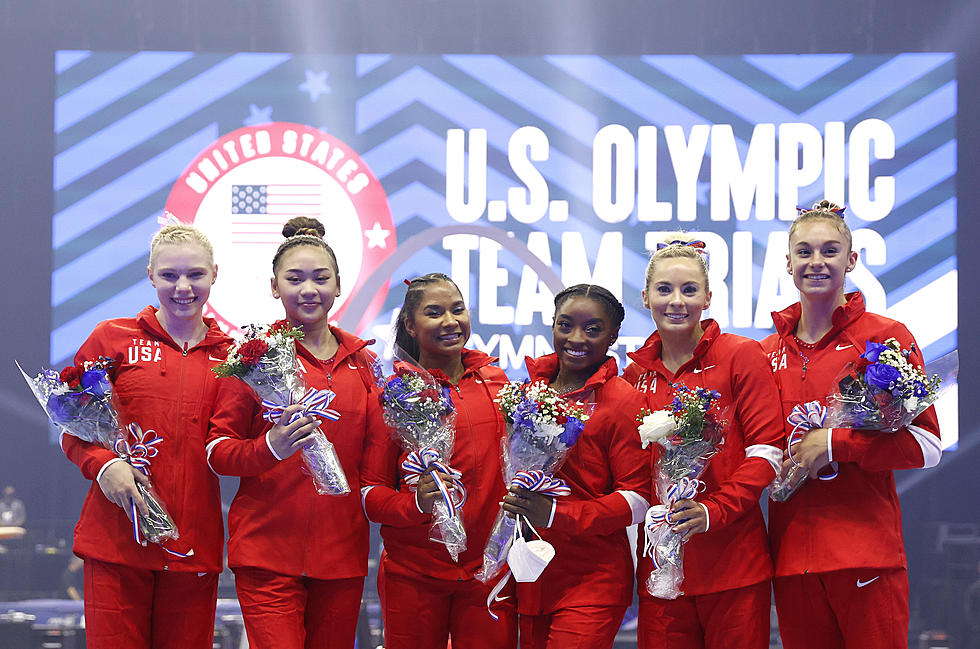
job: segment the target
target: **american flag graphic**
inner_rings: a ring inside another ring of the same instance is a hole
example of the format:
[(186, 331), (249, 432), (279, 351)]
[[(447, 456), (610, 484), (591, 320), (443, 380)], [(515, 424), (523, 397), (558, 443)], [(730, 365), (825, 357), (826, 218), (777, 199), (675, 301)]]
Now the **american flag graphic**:
[[(237, 185), (231, 185), (231, 214), (239, 217), (232, 220), (233, 243), (272, 244), (281, 241), (281, 226), (290, 218), (297, 216), (321, 217), (321, 188), (319, 184), (294, 184)], [(274, 218), (255, 219), (256, 214)]]

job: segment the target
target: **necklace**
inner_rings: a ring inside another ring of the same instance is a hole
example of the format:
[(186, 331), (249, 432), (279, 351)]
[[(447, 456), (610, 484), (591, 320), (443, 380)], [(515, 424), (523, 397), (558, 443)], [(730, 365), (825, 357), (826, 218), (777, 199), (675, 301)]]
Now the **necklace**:
[(794, 335), (794, 339), (799, 348), (798, 352), (803, 362), (801, 373), (801, 379), (805, 380), (807, 368), (810, 361), (809, 357), (804, 353), (804, 349), (808, 352), (815, 350), (817, 343), (807, 343), (803, 341), (798, 337)]
[(559, 395), (563, 395), (571, 393), (581, 389), (584, 385), (585, 384), (579, 385), (571, 384), (562, 386), (550, 385), (551, 388), (556, 391)]

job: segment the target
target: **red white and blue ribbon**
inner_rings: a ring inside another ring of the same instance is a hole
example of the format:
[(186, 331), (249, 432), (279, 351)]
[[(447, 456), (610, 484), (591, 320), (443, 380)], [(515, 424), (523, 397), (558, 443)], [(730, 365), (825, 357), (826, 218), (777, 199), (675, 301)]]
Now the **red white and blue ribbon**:
[[(126, 436), (120, 436), (113, 442), (113, 449), (116, 454), (145, 475), (149, 477), (152, 458), (156, 457), (159, 451), (156, 447), (164, 441), (152, 428), (144, 432), (136, 422), (132, 422), (126, 428), (133, 441), (131, 444)], [(130, 497), (130, 516), (134, 539), (138, 543), (145, 546), (146, 544), (141, 535), (138, 520), (138, 510), (134, 500)], [(161, 545), (164, 550), (170, 554), (181, 558), (185, 558), (193, 554), (193, 549), (188, 553), (183, 553), (171, 550)]]
[(539, 470), (531, 470), (527, 471), (519, 471), (511, 480), (511, 486), (518, 486), (534, 492), (540, 493), (544, 495), (558, 497), (570, 495), (571, 490), (563, 480), (556, 478)]
[(653, 546), (652, 536), (657, 529), (665, 525), (674, 525), (675, 521), (670, 519), (670, 512), (674, 504), (679, 501), (692, 498), (705, 489), (705, 483), (697, 479), (685, 477), (668, 487), (666, 495), (666, 503), (653, 506), (648, 510), (644, 526), (645, 538), (643, 556), (650, 555), (655, 571), (662, 567), (657, 558)]
[[(457, 516), (457, 510), (465, 503), (467, 496), (466, 490), (462, 482), (462, 473), (448, 465), (434, 448), (425, 447), (416, 451), (411, 452), (402, 463), (401, 467), (404, 472), (404, 481), (410, 485), (416, 485), (423, 474), (428, 470), (433, 469), (432, 475), (451, 518)], [(435, 470), (450, 476), (448, 483)]]
[[(530, 491), (553, 497), (560, 497), (570, 495), (571, 490), (563, 480), (554, 477), (540, 470), (518, 471), (511, 480), (510, 485), (522, 487)], [(487, 601), (487, 608), (490, 615), (495, 621), (500, 618), (491, 609), (492, 604), (497, 596), (502, 590), (511, 576), (509, 568), (506, 573), (491, 591)], [(515, 525), (520, 525), (522, 521), (534, 530), (529, 521), (521, 517)], [(515, 534), (519, 533), (515, 526)]]
[(288, 403), (282, 404), (267, 400), (262, 400), (263, 418), (275, 424), (279, 423), (286, 408), (292, 405), (299, 404), (303, 406), (302, 410), (294, 413), (286, 424), (291, 423), (304, 416), (316, 416), (328, 421), (338, 421), (341, 416), (339, 412), (327, 407), (336, 395), (332, 391), (324, 389), (320, 390), (311, 388), (297, 401), (290, 392)]
[[(823, 427), (829, 410), (818, 401), (812, 401), (804, 404), (797, 404), (787, 418), (787, 422), (794, 426), (787, 441), (787, 454), (789, 458), (796, 466), (800, 466), (792, 455), (792, 446), (803, 439), (805, 433), (810, 430)], [(838, 474), (837, 462), (830, 462), (831, 473), (817, 475), (820, 480), (828, 481), (836, 478)]]

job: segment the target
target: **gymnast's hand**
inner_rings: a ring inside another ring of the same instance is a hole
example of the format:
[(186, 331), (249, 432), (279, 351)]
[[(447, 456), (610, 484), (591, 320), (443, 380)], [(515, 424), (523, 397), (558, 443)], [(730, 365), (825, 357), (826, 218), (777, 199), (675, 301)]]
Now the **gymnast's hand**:
[(138, 482), (149, 488), (150, 482), (148, 477), (125, 461), (115, 461), (105, 468), (98, 480), (99, 485), (107, 499), (123, 509), (127, 516), (131, 518), (130, 499), (135, 503), (140, 513), (144, 515), (148, 515), (148, 509), (135, 484)]
[(442, 497), (433, 475), (434, 473), (438, 473), (443, 482), (448, 484), (452, 477), (443, 472), (429, 468), (420, 478), (417, 485), (416, 494), (416, 500), (418, 508), (423, 512), (431, 515), (434, 503)]
[(310, 436), (319, 428), (319, 421), (316, 417), (310, 416), (301, 417), (292, 423), (286, 424), (294, 413), (302, 411), (303, 405), (294, 404), (284, 409), (279, 422), (269, 430), (268, 435), (269, 444), (279, 458), (284, 459), (292, 455), (311, 441)]
[(519, 486), (511, 486), (508, 493), (503, 499), (503, 510), (511, 514), (523, 516), (535, 527), (545, 527), (549, 524), (554, 504), (553, 497), (534, 492)]

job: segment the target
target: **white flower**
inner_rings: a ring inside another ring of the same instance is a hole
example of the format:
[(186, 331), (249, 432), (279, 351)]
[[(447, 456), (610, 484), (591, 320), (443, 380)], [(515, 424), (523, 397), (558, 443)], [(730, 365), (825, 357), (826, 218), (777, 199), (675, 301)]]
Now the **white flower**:
[(533, 435), (536, 437), (542, 437), (551, 440), (557, 437), (563, 433), (565, 427), (554, 423), (539, 421), (536, 420), (537, 425)]
[(919, 398), (915, 396), (910, 396), (904, 400), (903, 404), (903, 408), (908, 412), (912, 413), (917, 412), (918, 407), (919, 403)]
[(670, 412), (663, 410), (657, 410), (645, 416), (637, 429), (644, 449), (651, 443), (655, 443), (674, 432), (676, 425), (674, 417)]

